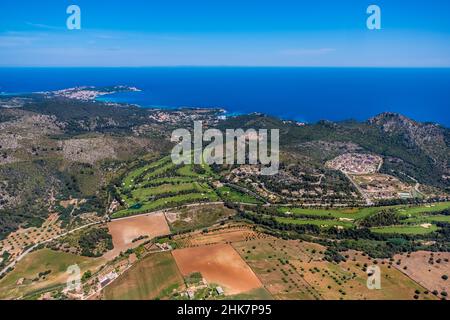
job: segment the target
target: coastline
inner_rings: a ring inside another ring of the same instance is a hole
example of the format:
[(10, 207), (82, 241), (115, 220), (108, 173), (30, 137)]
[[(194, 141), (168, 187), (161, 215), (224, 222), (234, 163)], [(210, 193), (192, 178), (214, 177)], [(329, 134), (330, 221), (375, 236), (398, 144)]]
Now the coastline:
[(132, 85), (140, 88), (144, 92), (129, 94), (108, 95), (96, 101), (111, 103), (122, 103), (146, 108), (172, 110), (188, 107), (207, 109), (220, 107), (226, 110), (228, 116), (244, 115), (258, 112), (278, 118), (313, 124), (325, 119), (336, 123), (352, 119), (361, 122), (384, 112), (398, 113), (420, 122), (438, 123), (445, 127), (450, 128), (450, 115), (447, 111), (450, 98), (450, 69), (414, 69), (346, 68), (222, 68), (218, 67), (190, 68), (162, 68), (53, 68), (49, 69), (23, 68), (0, 69), (0, 79), (9, 79), (0, 85), (4, 98), (20, 93), (59, 90), (76, 86), (86, 86), (105, 87), (120, 83)]

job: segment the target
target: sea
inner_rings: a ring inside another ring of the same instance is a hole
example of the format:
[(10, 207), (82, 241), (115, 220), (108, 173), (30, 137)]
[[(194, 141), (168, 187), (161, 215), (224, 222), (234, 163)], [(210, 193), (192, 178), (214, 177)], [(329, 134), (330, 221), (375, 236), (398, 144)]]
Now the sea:
[(124, 85), (138, 87), (142, 92), (123, 92), (102, 97), (98, 100), (135, 104), (145, 108), (179, 108), (183, 107), (224, 108), (229, 115), (246, 114), (255, 112), (264, 113), (286, 119), (309, 123), (325, 120), (335, 121), (354, 120), (363, 121), (382, 112), (398, 112), (421, 122), (434, 122), (450, 128), (450, 69), (366, 68), (298, 68), (254, 67), (155, 67), (153, 68), (0, 68), (0, 92), (11, 94), (57, 90), (77, 86), (105, 86)]

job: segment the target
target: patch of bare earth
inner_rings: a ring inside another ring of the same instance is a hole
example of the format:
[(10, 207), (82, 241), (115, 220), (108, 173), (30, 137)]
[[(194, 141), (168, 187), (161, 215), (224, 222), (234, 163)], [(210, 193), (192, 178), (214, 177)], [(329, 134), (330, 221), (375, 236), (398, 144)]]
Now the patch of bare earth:
[[(155, 237), (170, 234), (170, 231), (163, 213), (159, 213), (155, 214), (152, 214), (113, 221), (108, 223), (108, 228), (113, 240), (114, 249), (108, 252), (104, 256), (107, 260), (112, 259), (122, 252), (139, 245), (143, 242)], [(140, 240), (136, 241), (139, 237), (145, 237)]]
[(200, 272), (209, 283), (213, 283), (222, 286), (226, 295), (232, 295), (247, 292), (262, 287), (262, 284), (251, 269), (242, 259), (232, 246), (227, 244), (220, 244), (216, 245), (206, 246), (177, 250), (173, 251), (173, 255), (180, 270), (184, 277), (195, 272)]
[(410, 254), (396, 255), (394, 258), (396, 262), (400, 261), (400, 264), (394, 263), (394, 266), (399, 270), (418, 283), (432, 292), (436, 289), (439, 294), (444, 291), (450, 294), (450, 279), (445, 280), (441, 277), (445, 275), (450, 276), (450, 253), (446, 252), (438, 252), (418, 251)]

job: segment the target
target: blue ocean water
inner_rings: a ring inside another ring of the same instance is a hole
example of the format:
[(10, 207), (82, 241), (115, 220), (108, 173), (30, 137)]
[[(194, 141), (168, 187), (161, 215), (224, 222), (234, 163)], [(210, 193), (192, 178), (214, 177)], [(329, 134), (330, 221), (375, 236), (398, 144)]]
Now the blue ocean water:
[(335, 121), (351, 119), (364, 120), (385, 111), (398, 112), (420, 121), (438, 122), (450, 128), (450, 69), (404, 69), (362, 68), (268, 68), (192, 67), (169, 67), (165, 68), (0, 68), (0, 92), (29, 92), (53, 90), (85, 85), (102, 86), (123, 85), (136, 86), (144, 91), (136, 93), (120, 93), (101, 98), (112, 101), (133, 103), (146, 107), (221, 107), (232, 113), (243, 113), (260, 112), (298, 121), (313, 122), (325, 119)]

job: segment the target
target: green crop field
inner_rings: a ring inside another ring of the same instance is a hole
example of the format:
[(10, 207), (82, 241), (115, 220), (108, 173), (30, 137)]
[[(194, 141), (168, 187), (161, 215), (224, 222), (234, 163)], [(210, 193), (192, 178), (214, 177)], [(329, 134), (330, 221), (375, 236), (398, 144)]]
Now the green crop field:
[(144, 258), (128, 270), (110, 285), (105, 288), (105, 298), (108, 300), (147, 300), (151, 299), (162, 298), (171, 294), (173, 289), (177, 289), (184, 286), (184, 282), (182, 277), (170, 252), (163, 252), (149, 255)]
[(355, 220), (361, 219), (387, 208), (393, 208), (391, 207), (377, 207), (359, 208), (337, 209), (314, 209), (306, 208), (284, 207), (279, 208), (279, 212), (284, 213), (291, 213), (295, 215), (301, 215), (315, 217), (330, 217), (339, 219), (340, 218), (354, 219)]

